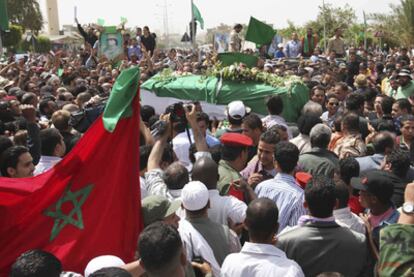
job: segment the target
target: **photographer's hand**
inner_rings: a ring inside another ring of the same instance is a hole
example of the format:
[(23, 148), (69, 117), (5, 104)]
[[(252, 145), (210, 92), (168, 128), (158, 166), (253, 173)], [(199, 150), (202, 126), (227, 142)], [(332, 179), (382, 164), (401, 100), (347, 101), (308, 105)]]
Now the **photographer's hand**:
[(198, 125), (197, 121), (197, 117), (196, 106), (192, 104), (191, 108), (192, 107), (190, 112), (186, 111), (186, 116), (188, 123), (189, 121), (190, 126), (193, 131), (194, 142), (196, 146), (197, 151), (200, 152), (208, 152), (208, 145), (207, 145), (205, 136), (201, 131)]

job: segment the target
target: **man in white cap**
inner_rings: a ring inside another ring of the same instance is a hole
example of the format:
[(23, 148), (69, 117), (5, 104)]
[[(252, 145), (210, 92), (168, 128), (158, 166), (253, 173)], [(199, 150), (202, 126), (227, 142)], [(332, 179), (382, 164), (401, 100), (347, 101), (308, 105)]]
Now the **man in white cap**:
[(111, 255), (103, 255), (94, 258), (88, 263), (85, 269), (84, 276), (87, 277), (93, 273), (103, 268), (112, 267), (121, 267), (125, 265), (125, 264), (119, 257)]
[(227, 255), (231, 253), (240, 251), (240, 244), (236, 235), (227, 226), (216, 223), (212, 221), (208, 218), (208, 210), (210, 206), (208, 189), (204, 184), (198, 181), (193, 181), (186, 184), (182, 191), (182, 206), (186, 212), (186, 219), (182, 219), (179, 224), (179, 232), (185, 246), (188, 262), (200, 258), (210, 264), (213, 270), (214, 276), (221, 276), (220, 267)]
[(403, 69), (398, 73), (397, 78), (398, 82), (400, 86), (399, 87), (395, 98), (398, 99), (405, 98), (409, 99), (412, 104), (413, 100), (411, 99), (414, 95), (414, 82), (413, 82), (411, 73), (409, 69)]
[(226, 116), (229, 123), (228, 127), (224, 129), (217, 130), (216, 135), (215, 133), (216, 138), (220, 138), (224, 133), (229, 132), (235, 133), (239, 133), (243, 132), (241, 127), (243, 119), (251, 110), (250, 108), (245, 106), (243, 102), (239, 100), (237, 100), (229, 103), (226, 108), (225, 113)]

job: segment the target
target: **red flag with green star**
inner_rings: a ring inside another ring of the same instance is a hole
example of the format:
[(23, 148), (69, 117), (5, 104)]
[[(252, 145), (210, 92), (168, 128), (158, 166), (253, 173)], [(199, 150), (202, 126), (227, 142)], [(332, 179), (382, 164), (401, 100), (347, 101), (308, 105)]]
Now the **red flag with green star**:
[(64, 270), (82, 273), (87, 263), (93, 258), (100, 255), (115, 255), (127, 262), (133, 261), (138, 235), (141, 228), (139, 185), (139, 118), (138, 85), (140, 73), (138, 68), (132, 68), (122, 72), (115, 83), (103, 115), (89, 129), (68, 155), (50, 170), (40, 175), (30, 178), (15, 179), (9, 178), (0, 178), (0, 277), (8, 274), (11, 265), (19, 255), (30, 249), (42, 249), (52, 253), (62, 261)]

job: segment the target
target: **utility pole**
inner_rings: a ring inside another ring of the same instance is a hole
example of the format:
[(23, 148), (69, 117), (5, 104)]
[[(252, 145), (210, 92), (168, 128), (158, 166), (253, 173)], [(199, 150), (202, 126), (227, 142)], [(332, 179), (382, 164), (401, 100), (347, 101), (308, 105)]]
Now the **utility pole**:
[(168, 11), (167, 0), (164, 0), (164, 14), (163, 18), (164, 24), (164, 29), (166, 40), (167, 49), (168, 48), (170, 48), (169, 32), (168, 21)]
[(195, 24), (194, 14), (193, 7), (193, 0), (191, 0), (191, 21), (192, 37), (191, 37), (193, 49), (197, 48), (196, 47), (196, 45)]
[(326, 14), (325, 5), (325, 1), (323, 0), (323, 25), (324, 41), (324, 51), (325, 53), (327, 49), (327, 45), (326, 28)]

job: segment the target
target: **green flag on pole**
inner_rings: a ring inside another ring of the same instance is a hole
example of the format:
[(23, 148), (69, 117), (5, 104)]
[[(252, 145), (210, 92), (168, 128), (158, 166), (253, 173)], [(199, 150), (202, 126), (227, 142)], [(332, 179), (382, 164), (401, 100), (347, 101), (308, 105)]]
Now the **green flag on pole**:
[(98, 18), (97, 20), (97, 24), (101, 26), (104, 26), (105, 24), (105, 20), (101, 18)]
[(5, 31), (9, 29), (9, 22), (7, 12), (7, 0), (0, 0), (0, 30), (1, 30)]
[(247, 31), (245, 38), (248, 41), (254, 42), (254, 43), (262, 45), (267, 44), (271, 42), (276, 32), (272, 27), (260, 21), (253, 17), (250, 17), (250, 19)]
[(200, 24), (201, 29), (204, 29), (204, 21), (199, 10), (195, 4), (193, 2), (192, 7), (193, 13), (195, 21), (198, 21)]

